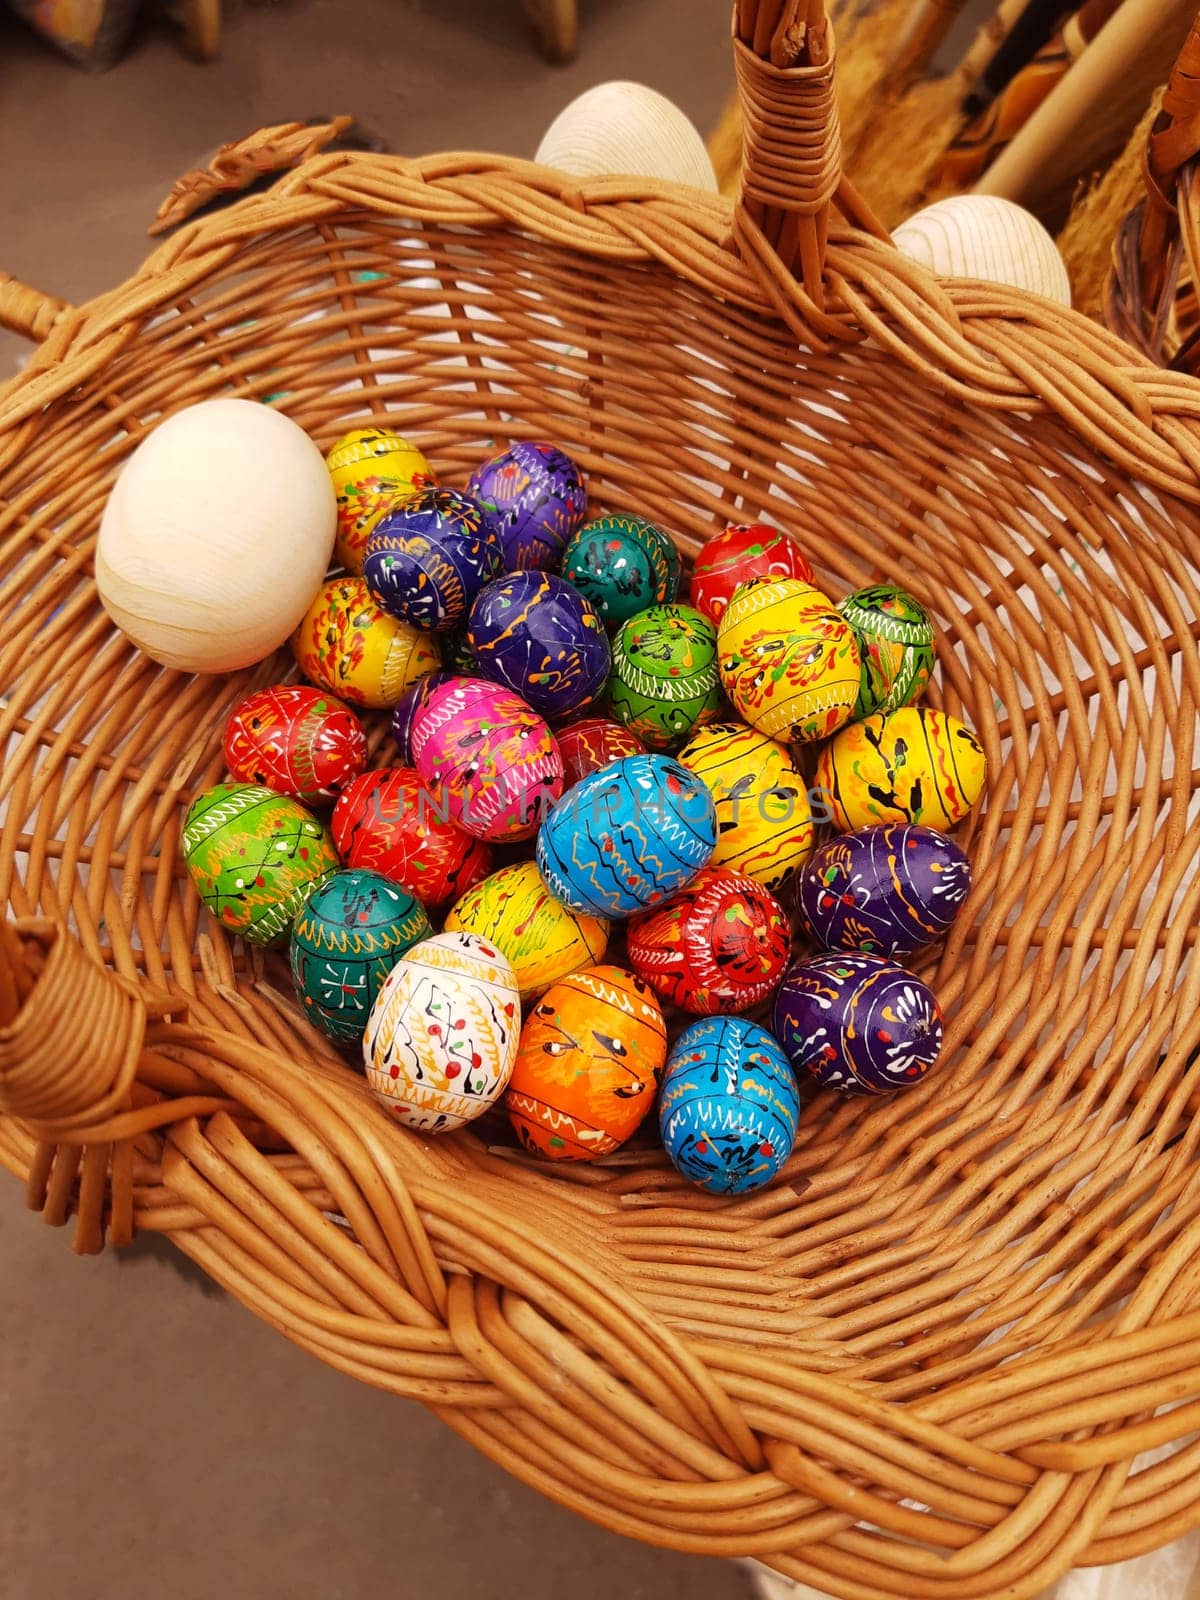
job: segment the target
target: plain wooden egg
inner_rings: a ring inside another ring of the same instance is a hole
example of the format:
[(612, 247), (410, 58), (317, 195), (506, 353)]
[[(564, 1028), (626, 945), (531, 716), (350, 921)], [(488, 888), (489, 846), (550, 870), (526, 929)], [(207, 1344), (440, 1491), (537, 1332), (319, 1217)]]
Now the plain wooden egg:
[(578, 177), (625, 175), (661, 179), (717, 193), (719, 186), (702, 136), (683, 112), (670, 99), (643, 85), (625, 80), (599, 84), (570, 102), (550, 124), (538, 149), (535, 161)]
[(1052, 237), (1035, 216), (1014, 202), (995, 196), (966, 194), (941, 200), (915, 213), (894, 231), (893, 242), (904, 255), (930, 269), (939, 277), (973, 279), (999, 283), (1036, 293), (1069, 307), (1072, 299), (1067, 269)]
[(164, 421), (134, 451), (113, 488), (101, 522), (95, 564), (99, 595), (112, 620), (144, 652), (165, 666), (203, 673), (231, 671), (262, 659), (287, 640), (305, 613), (328, 568), (336, 525), (336, 499), (323, 456), (304, 431), (285, 415), (257, 402), (228, 398), (197, 403)]

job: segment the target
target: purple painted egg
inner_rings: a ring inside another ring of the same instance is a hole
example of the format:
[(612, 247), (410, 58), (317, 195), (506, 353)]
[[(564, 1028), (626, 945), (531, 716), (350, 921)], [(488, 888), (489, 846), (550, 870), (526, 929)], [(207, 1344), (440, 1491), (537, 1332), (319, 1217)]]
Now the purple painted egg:
[(474, 837), (494, 841), (527, 839), (537, 832), (543, 814), (563, 792), (563, 766), (558, 747), (545, 721), (512, 691), (480, 679), (455, 678), (436, 689), (416, 716), (411, 741), (419, 778), (444, 807), (449, 820)]
[(468, 490), (494, 518), (503, 539), (506, 571), (556, 568), (565, 546), (582, 521), (586, 508), (587, 496), (581, 471), (567, 454), (551, 444), (518, 440), (478, 469), (469, 480)]
[(930, 827), (889, 821), (857, 832), (838, 835), (819, 847), (800, 872), (797, 900), (803, 922), (814, 943), (829, 951), (849, 951), (894, 958), (906, 958), (942, 937), (957, 917), (971, 886), (971, 866), (957, 842)]
[(415, 765), (412, 752), (411, 737), (416, 716), (426, 703), (432, 691), (459, 674), (446, 671), (437, 671), (418, 681), (405, 691), (393, 709), (392, 718), (392, 735), (399, 752), (399, 764), (406, 766)]
[(513, 572), (485, 586), (470, 611), (468, 641), (481, 673), (511, 688), (544, 717), (559, 718), (578, 714), (591, 705), (603, 691), (609, 673), (611, 654), (607, 635), (597, 609), (564, 579), (541, 571)]
[(474, 499), (451, 488), (429, 486), (402, 500), (381, 518), (366, 538), (363, 575), (376, 601), (386, 612), (412, 627), (428, 632), (443, 632), (462, 624), (477, 593), (503, 571), (503, 542), (492, 518)]
[(876, 956), (857, 954), (829, 954), (794, 964), (774, 997), (773, 1029), (796, 1072), (807, 1072), (819, 1087), (846, 1093), (887, 1094), (919, 1082), (937, 1059), (943, 1038), (942, 1016), (935, 995), (926, 983), (892, 962)]

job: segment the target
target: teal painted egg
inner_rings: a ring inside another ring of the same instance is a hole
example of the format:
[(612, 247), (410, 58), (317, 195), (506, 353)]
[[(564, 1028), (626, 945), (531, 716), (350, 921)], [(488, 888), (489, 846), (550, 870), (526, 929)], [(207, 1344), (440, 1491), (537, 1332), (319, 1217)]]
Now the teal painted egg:
[(406, 890), (375, 872), (360, 869), (335, 873), (310, 897), (296, 918), (291, 937), (291, 968), (296, 994), (309, 1020), (333, 1040), (352, 1043), (361, 1040), (374, 1000), (397, 959), (410, 947), (431, 935), (432, 928), (423, 906)]
[(861, 662), (861, 687), (853, 715), (859, 719), (880, 712), (888, 712), (916, 702), (928, 683), (934, 664), (934, 627), (927, 611), (912, 595), (895, 586), (882, 584), (858, 590), (841, 600), (836, 607), (856, 634)]
[(608, 692), (614, 718), (633, 731), (649, 749), (666, 750), (687, 738), (694, 728), (714, 718), (724, 703), (717, 662), (717, 640), (715, 626), (695, 608), (687, 605), (653, 605), (628, 620), (614, 638)]
[(299, 802), (259, 785), (219, 784), (201, 793), (188, 809), (181, 843), (188, 873), (206, 907), (226, 931), (258, 944), (270, 944), (286, 935), (303, 903), (339, 866), (327, 829)]
[(579, 529), (567, 544), (562, 561), (562, 575), (591, 601), (609, 629), (616, 628), (650, 605), (673, 602), (678, 596), (681, 574), (680, 559), (672, 538), (644, 518), (630, 515), (611, 515), (592, 520)]

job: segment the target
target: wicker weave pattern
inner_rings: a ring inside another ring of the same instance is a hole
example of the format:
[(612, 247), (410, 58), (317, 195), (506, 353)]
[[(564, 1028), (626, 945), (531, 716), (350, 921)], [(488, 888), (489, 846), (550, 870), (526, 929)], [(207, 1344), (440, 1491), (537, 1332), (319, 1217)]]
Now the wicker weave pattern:
[[(1030, 1596), (1074, 1562), (1122, 1559), (1200, 1521), (1200, 1443), (1131, 1478), (1137, 1452), (1200, 1427), (1200, 1064), (1196, 779), (1200, 389), (1185, 377), (1135, 365), (1127, 346), (1066, 312), (995, 288), (937, 285), (874, 239), (835, 224), (816, 265), (822, 305), (789, 271), (804, 249), (769, 205), (740, 213), (767, 254), (733, 252), (734, 220), (722, 204), (643, 182), (574, 183), (525, 164), (467, 155), (412, 162), (326, 153), (257, 198), (183, 228), (122, 289), (59, 317), (23, 379), (0, 394), (0, 678), (6, 685), (0, 892), (18, 922), (0, 952), (0, 1156), (52, 1222), (75, 1213), (81, 1250), (136, 1227), (161, 1230), (279, 1331), (346, 1373), (434, 1406), (450, 1425), (522, 1479), (612, 1529), (689, 1551), (759, 1557), (852, 1600)], [(459, 484), (494, 437), (558, 438), (587, 471), (596, 509), (638, 510), (675, 531), (685, 551), (728, 515), (767, 512), (802, 539), (835, 591), (895, 573), (933, 610), (941, 629), (938, 702), (977, 728), (991, 765), (986, 807), (966, 830), (977, 886), (948, 946), (927, 967), (948, 1012), (947, 1056), (936, 1074), (893, 1103), (810, 1102), (781, 1185), (733, 1205), (690, 1190), (649, 1144), (580, 1170), (548, 1171), (474, 1133), (426, 1142), (391, 1126), (295, 1010), (279, 957), (239, 954), (202, 915), (177, 858), (187, 800), (220, 775), (223, 715), (280, 662), (214, 681), (158, 670), (111, 630), (88, 571), (99, 514), (117, 470), (149, 426), (182, 404), (225, 392), (274, 398), (322, 443), (383, 408)], [(19, 1097), (26, 1058), (51, 1098)]]

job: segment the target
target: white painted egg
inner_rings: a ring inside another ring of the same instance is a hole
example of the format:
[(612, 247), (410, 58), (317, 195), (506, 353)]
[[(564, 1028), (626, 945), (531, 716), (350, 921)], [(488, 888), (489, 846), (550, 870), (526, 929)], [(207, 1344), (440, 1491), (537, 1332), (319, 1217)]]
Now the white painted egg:
[(1071, 303), (1070, 281), (1065, 264), (1051, 235), (1034, 215), (1012, 201), (996, 196), (967, 194), (942, 199), (912, 215), (893, 232), (894, 243), (903, 254), (942, 277), (984, 280), (1030, 291), (1069, 307)]
[(373, 1093), (393, 1117), (410, 1128), (433, 1133), (449, 1132), (482, 1115), (503, 1093), (513, 1072), (521, 1028), (521, 1011), (516, 978), (511, 964), (490, 941), (470, 933), (450, 932), (424, 940), (403, 955), (387, 977), (371, 1009), (363, 1044), (366, 1075)]
[(336, 525), (336, 498), (323, 456), (302, 428), (282, 413), (256, 402), (225, 397), (190, 406), (161, 423), (134, 451), (113, 488), (101, 521), (95, 564), (98, 593), (113, 622), (145, 653), (166, 666), (202, 673), (226, 672), (257, 662), (285, 642), (304, 615), (328, 568)]
[(627, 81), (612, 81), (593, 87), (568, 104), (550, 124), (537, 151), (535, 161), (578, 177), (625, 175), (661, 179), (717, 193), (719, 185), (702, 136), (685, 114), (668, 98), (644, 85)]

